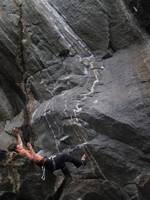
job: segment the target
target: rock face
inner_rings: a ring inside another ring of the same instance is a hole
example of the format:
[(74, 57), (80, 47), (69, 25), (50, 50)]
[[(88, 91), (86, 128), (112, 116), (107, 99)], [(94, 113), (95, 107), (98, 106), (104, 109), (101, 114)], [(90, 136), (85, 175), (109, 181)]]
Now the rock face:
[(71, 26), (74, 30), (86, 43), (92, 50), (97, 50), (106, 51), (108, 47), (115, 49), (120, 49), (124, 47), (129, 45), (131, 42), (136, 41), (137, 37), (136, 31), (134, 29), (126, 15), (124, 10), (125, 6), (123, 1), (118, 2), (118, 1), (99, 1), (91, 0), (87, 1), (73, 0), (69, 1), (69, 0), (64, 1), (54, 0), (53, 2), (49, 1), (58, 11), (62, 15), (64, 16), (66, 20)]
[(145, 28), (148, 33), (150, 32), (150, 21), (149, 23), (150, 15), (150, 3), (148, 1), (140, 0), (130, 0), (128, 3), (130, 9), (133, 13), (140, 23), (141, 26)]
[(14, 139), (9, 136), (9, 131), (14, 127), (30, 121), (33, 131), (32, 139), (36, 150), (43, 149), (47, 155), (61, 151), (68, 152), (78, 158), (85, 152), (87, 156), (87, 165), (78, 169), (68, 163), (73, 179), (67, 180), (63, 178), (61, 172), (56, 172), (56, 176), (47, 174), (45, 182), (41, 181), (41, 170), (31, 165), (24, 159), (11, 162), (3, 154), (0, 165), (0, 199), (36, 200), (48, 200), (99, 199), (110, 200), (149, 199), (149, 182), (148, 178), (141, 189), (134, 179), (141, 174), (149, 174), (150, 170), (149, 166), (150, 158), (149, 152), (150, 148), (150, 135), (149, 131), (150, 125), (150, 80), (149, 37), (141, 27), (142, 25), (149, 33), (149, 3), (145, 4), (145, 1), (119, 0), (62, 0), (2, 0), (0, 4), (0, 56), (1, 62), (0, 75), (0, 147), (5, 150)]

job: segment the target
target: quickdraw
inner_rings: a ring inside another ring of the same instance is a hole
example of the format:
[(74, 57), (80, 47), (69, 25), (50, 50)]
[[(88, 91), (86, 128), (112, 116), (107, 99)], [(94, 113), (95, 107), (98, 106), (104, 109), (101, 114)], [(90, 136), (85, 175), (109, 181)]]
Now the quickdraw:
[(45, 180), (45, 176), (46, 178), (45, 173), (45, 166), (43, 164), (42, 169), (42, 174), (41, 178), (44, 182)]
[[(41, 178), (44, 182), (46, 178), (46, 174), (45, 163), (45, 158), (43, 163), (42, 170), (42, 174)], [(53, 170), (57, 169), (56, 168), (56, 164), (54, 160), (54, 159), (56, 156), (57, 155), (53, 155), (47, 158), (50, 159), (52, 162), (53, 166)]]

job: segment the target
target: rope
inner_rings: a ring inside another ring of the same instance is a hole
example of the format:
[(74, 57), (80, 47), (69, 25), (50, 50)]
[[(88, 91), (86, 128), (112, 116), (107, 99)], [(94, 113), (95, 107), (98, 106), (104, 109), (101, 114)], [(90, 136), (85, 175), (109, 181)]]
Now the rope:
[[(86, 147), (83, 146), (84, 150), (88, 155), (92, 162), (93, 163), (94, 163), (98, 170), (100, 175), (104, 180), (108, 180), (104, 174), (99, 166), (99, 165), (96, 160), (92, 153), (91, 152), (88, 147), (84, 146)], [(79, 133), (81, 132), (77, 130), (77, 127), (75, 131), (75, 126), (74, 128), (75, 132), (80, 139), (81, 142), (82, 140), (87, 143), (86, 137), (85, 139), (84, 136)]]
[[(90, 69), (94, 71), (93, 72), (95, 79), (93, 83), (89, 93), (83, 95), (83, 98), (81, 98), (81, 101), (85, 100), (87, 97), (88, 96), (94, 93), (94, 90), (97, 83), (99, 83), (98, 73), (96, 67), (95, 68), (95, 63), (96, 62), (92, 61), (90, 63)], [(85, 152), (86, 152), (93, 164), (95, 164), (98, 170), (100, 175), (104, 180), (108, 180), (102, 171), (94, 156), (93, 156), (91, 152), (88, 148), (88, 147), (84, 146), (86, 147), (83, 146)], [(74, 127), (73, 126), (74, 132), (79, 139), (81, 143), (87, 143), (87, 141), (85, 137), (84, 138), (84, 134), (80, 134), (79, 127), (78, 128), (78, 129)], [(80, 102), (78, 101), (75, 107), (77, 108), (75, 110), (74, 108), (74, 113), (75, 121), (78, 123), (77, 115), (76, 114), (80, 112), (83, 109), (79, 108), (80, 104)], [(66, 113), (66, 110), (65, 111)]]
[[(57, 148), (58, 153), (60, 153), (59, 144), (56, 137), (55, 133), (50, 124), (46, 115), (43, 117), (45, 117), (45, 121), (47, 122), (48, 127), (51, 131), (53, 135), (55, 144), (56, 146), (56, 150)], [(42, 170), (42, 174), (41, 178), (44, 182), (46, 178), (45, 170), (46, 172), (45, 167), (43, 163)], [(50, 159), (51, 157), (53, 164), (54, 168), (55, 167), (55, 163), (52, 156), (48, 159)]]
[[(97, 70), (94, 65), (95, 64), (92, 60), (90, 63), (90, 68), (93, 72), (95, 79), (90, 90), (90, 92), (87, 92), (89, 93), (83, 95), (83, 98), (81, 98), (81, 101), (85, 100), (87, 97), (88, 96), (94, 93), (94, 90), (96, 85), (99, 81), (98, 74)], [(100, 168), (96, 160), (88, 148), (89, 147), (84, 147), (85, 152), (86, 152), (93, 164), (93, 165), (95, 164), (98, 170), (101, 177), (105, 180), (107, 180), (107, 179)], [(45, 118), (45, 122), (46, 120), (47, 124), (53, 135), (56, 146), (57, 151), (60, 152), (58, 140), (57, 140), (54, 130), (53, 130), (51, 125), (50, 124), (46, 115), (44, 116)], [(84, 136), (81, 136), (80, 132), (76, 127), (76, 130), (73, 126), (74, 130), (74, 132), (79, 140), (80, 140), (81, 143), (83, 143), (83, 141), (87, 143), (86, 137), (85, 139)], [(80, 105), (78, 100), (77, 106), (76, 104), (76, 109), (74, 109), (74, 113), (76, 121), (78, 122), (78, 120), (76, 116), (76, 113), (78, 113), (83, 109), (79, 108)], [(67, 114), (66, 110), (66, 106), (65, 109), (65, 115)], [(43, 174), (45, 173), (45, 169), (43, 169)], [(57, 122), (54, 123), (57, 125)], [(92, 57), (93, 59), (93, 56)], [(46, 113), (47, 115), (47, 112)], [(72, 120), (72, 117), (71, 118)]]
[(48, 127), (51, 131), (53, 135), (55, 144), (56, 146), (57, 152), (60, 152), (58, 140), (57, 139), (55, 133), (50, 124), (45, 114), (45, 119), (47, 123)]

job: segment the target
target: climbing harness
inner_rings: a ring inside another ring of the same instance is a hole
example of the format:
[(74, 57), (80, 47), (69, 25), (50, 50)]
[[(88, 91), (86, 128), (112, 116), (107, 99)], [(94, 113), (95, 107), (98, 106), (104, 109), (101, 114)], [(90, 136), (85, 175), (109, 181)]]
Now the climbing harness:
[(53, 170), (57, 169), (56, 168), (56, 164), (54, 159), (56, 156), (57, 155), (52, 155), (47, 159), (50, 159), (52, 162), (53, 166)]
[(47, 159), (51, 160), (53, 166), (53, 170), (57, 169), (56, 168), (56, 164), (54, 158), (57, 156), (55, 155), (51, 155), (51, 156), (47, 158), (48, 157), (45, 157), (43, 162), (42, 169), (42, 174), (41, 178), (44, 182), (45, 180), (46, 176), (46, 172), (45, 174), (46, 171), (45, 166), (45, 159)]

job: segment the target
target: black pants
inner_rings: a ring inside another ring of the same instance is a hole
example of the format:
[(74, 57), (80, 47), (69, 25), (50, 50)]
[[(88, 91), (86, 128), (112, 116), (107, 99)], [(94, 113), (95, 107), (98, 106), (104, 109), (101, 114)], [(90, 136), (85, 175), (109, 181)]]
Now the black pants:
[(65, 176), (69, 176), (71, 177), (70, 171), (69, 170), (66, 166), (65, 163), (68, 162), (69, 162), (73, 164), (78, 168), (82, 165), (83, 165), (83, 162), (80, 160), (74, 158), (68, 154), (66, 153), (60, 153), (62, 154), (58, 154), (53, 158), (54, 160), (55, 165), (54, 167), (51, 159), (50, 159), (45, 162), (45, 167), (50, 169), (51, 167), (51, 170), (53, 166), (53, 170), (50, 171), (54, 171), (56, 170), (61, 169)]

